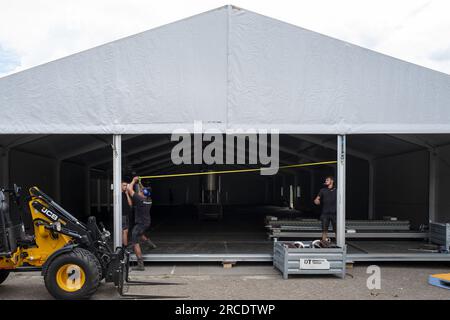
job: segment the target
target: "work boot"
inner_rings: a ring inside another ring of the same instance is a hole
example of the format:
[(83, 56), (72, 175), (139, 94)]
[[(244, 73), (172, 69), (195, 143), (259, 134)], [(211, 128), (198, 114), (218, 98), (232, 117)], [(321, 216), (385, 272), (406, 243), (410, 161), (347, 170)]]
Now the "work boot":
[(132, 271), (145, 271), (145, 268), (143, 259), (138, 259), (137, 261), (137, 265), (133, 267), (132, 266)]
[(143, 241), (142, 240), (141, 245), (145, 246), (149, 249), (151, 249), (149, 250), (155, 249), (157, 248), (156, 244), (155, 244), (149, 239), (147, 239)]
[(328, 239), (326, 240), (322, 240), (321, 239), (320, 244), (322, 248), (326, 248), (330, 247), (330, 243), (331, 244), (328, 240)]

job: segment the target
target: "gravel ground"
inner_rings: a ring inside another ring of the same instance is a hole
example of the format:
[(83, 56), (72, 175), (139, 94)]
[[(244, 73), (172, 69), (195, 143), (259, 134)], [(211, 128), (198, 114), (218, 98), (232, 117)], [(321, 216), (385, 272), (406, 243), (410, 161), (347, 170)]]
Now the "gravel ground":
[[(132, 278), (138, 280), (147, 280), (183, 283), (185, 285), (163, 286), (129, 287), (129, 293), (134, 293), (176, 296), (185, 296), (190, 299), (331, 299), (450, 299), (450, 290), (433, 287), (427, 283), (427, 279), (430, 274), (450, 272), (450, 264), (378, 264), (381, 268), (381, 290), (369, 290), (366, 285), (368, 274), (366, 274), (368, 264), (357, 264), (348, 270), (346, 279), (342, 280), (332, 276), (295, 276), (287, 280), (283, 280), (280, 274), (269, 264), (249, 264), (239, 263), (229, 270), (217, 264), (157, 264), (147, 265), (147, 271), (138, 273), (132, 273)], [(0, 287), (0, 299), (52, 299), (46, 290), (41, 276), (36, 272), (30, 273), (12, 274)], [(93, 299), (119, 299), (113, 284), (102, 284)]]

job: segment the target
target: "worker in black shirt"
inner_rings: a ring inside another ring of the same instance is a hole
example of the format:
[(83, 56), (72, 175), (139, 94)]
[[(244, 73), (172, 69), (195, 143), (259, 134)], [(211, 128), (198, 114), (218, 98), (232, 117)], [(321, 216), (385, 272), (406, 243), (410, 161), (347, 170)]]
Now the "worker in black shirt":
[(128, 244), (128, 238), (129, 222), (131, 211), (133, 205), (131, 197), (128, 193), (127, 187), (128, 183), (124, 181), (122, 181), (122, 239), (123, 245), (125, 248)]
[(150, 188), (145, 188), (139, 184), (136, 193), (134, 187), (139, 181), (139, 177), (134, 177), (131, 183), (127, 186), (128, 194), (131, 196), (135, 210), (134, 214), (135, 218), (135, 224), (132, 230), (132, 235), (131, 240), (137, 259), (137, 267), (132, 270), (142, 271), (145, 270), (142, 256), (141, 243), (148, 245), (153, 248), (157, 247), (145, 236), (145, 231), (149, 228), (151, 220), (150, 215), (151, 206), (152, 206), (151, 192)]
[(336, 211), (337, 197), (337, 193), (333, 176), (327, 176), (324, 185), (325, 187), (320, 190), (317, 196), (314, 200), (315, 205), (322, 205), (322, 210), (321, 214), (320, 219), (322, 223), (322, 239), (321, 243), (324, 247), (329, 245), (328, 234), (328, 229), (331, 221), (333, 230), (336, 234), (336, 220), (337, 216)]

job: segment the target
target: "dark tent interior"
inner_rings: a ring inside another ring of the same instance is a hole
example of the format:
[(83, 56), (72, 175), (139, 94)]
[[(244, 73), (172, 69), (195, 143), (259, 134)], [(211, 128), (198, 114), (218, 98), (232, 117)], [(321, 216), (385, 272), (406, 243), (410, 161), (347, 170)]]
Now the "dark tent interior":
[[(149, 260), (192, 259), (201, 254), (204, 260), (219, 258), (231, 254), (252, 260), (266, 260), (270, 257), (273, 239), (306, 237), (304, 230), (282, 226), (275, 230), (268, 227), (271, 220), (303, 220), (310, 223), (319, 218), (320, 208), (312, 203), (327, 175), (337, 176), (334, 163), (279, 170), (276, 175), (262, 175), (258, 172), (240, 172), (225, 174), (144, 179), (142, 183), (151, 185), (153, 202), (151, 227), (147, 234), (159, 247), (146, 255)], [(402, 234), (389, 234), (385, 237), (375, 234), (372, 238), (357, 231), (354, 237), (347, 231), (349, 250), (361, 253), (386, 253), (398, 251), (419, 254), (420, 244), (427, 242), (425, 234), (430, 220), (436, 222), (450, 222), (450, 199), (445, 195), (450, 191), (446, 180), (450, 178), (450, 135), (347, 135), (346, 197), (346, 220), (355, 221), (378, 220), (408, 222), (408, 229)], [(87, 135), (0, 135), (1, 159), (0, 181), (2, 186), (16, 184), (22, 187), (24, 194), (30, 186), (37, 186), (74, 215), (84, 220), (91, 214), (111, 229), (113, 221), (112, 192), (112, 137), (108, 135)], [(171, 151), (178, 141), (171, 141), (169, 135), (152, 134), (148, 135), (123, 135), (122, 140), (122, 176), (128, 181), (135, 175), (141, 176), (259, 168), (262, 164), (188, 164), (174, 165), (171, 160)], [(279, 166), (336, 160), (336, 135), (307, 135), (281, 134), (279, 138)], [(308, 237), (319, 237), (313, 231)], [(252, 155), (246, 150), (247, 161)], [(26, 212), (22, 218), (27, 222)], [(212, 215), (205, 211), (214, 210)]]

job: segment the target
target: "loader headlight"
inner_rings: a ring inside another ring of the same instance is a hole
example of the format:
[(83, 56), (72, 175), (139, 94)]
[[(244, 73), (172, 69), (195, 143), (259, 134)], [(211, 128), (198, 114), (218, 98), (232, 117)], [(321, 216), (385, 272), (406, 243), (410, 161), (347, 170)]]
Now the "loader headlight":
[(102, 234), (103, 234), (103, 238), (106, 240), (110, 238), (111, 235), (109, 231), (105, 230), (104, 230)]
[(54, 222), (53, 224), (55, 227), (56, 231), (60, 232), (61, 230), (61, 224), (58, 220), (58, 222)]

